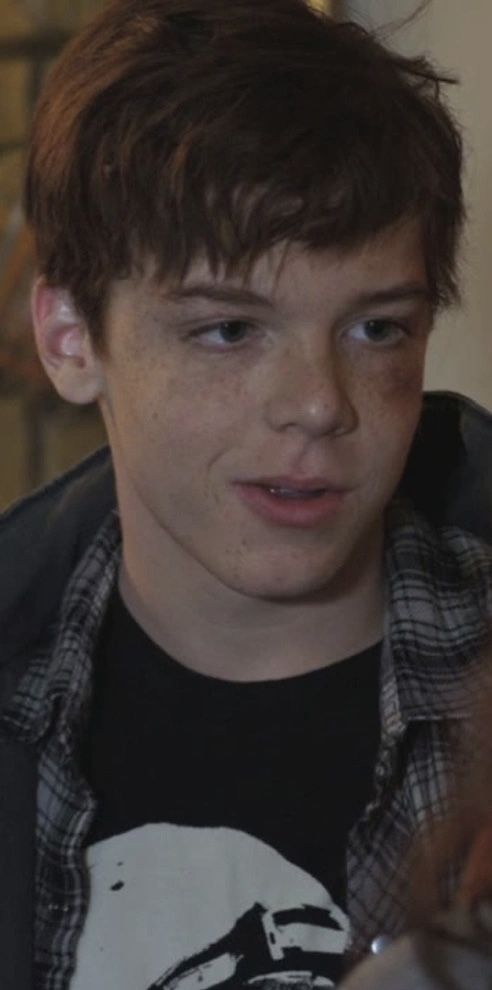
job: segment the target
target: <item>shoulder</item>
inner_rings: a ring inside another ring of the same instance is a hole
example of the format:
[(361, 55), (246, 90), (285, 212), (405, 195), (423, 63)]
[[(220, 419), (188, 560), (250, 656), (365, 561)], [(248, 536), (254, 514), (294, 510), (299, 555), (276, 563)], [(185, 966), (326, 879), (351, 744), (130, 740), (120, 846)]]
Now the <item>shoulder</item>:
[(114, 503), (114, 481), (112, 463), (109, 448), (103, 447), (48, 484), (15, 502), (0, 514), (0, 541), (5, 541), (17, 530), (32, 525), (37, 518), (42, 518), (49, 523), (52, 517), (59, 519), (68, 508), (74, 511), (76, 519), (82, 519), (104, 504)]
[(109, 452), (105, 447), (47, 486), (15, 504), (0, 517), (0, 639), (2, 646), (0, 661), (1, 666), (20, 650), (23, 643), (36, 639), (39, 631), (47, 627), (58, 608), (65, 588), (76, 566), (116, 503), (112, 464)]
[(453, 525), (492, 543), (492, 461), (490, 454), (492, 443), (492, 414), (468, 398), (450, 392), (435, 392), (426, 394), (421, 418), (400, 487), (400, 493), (411, 500), (414, 506), (429, 520), (438, 526)]

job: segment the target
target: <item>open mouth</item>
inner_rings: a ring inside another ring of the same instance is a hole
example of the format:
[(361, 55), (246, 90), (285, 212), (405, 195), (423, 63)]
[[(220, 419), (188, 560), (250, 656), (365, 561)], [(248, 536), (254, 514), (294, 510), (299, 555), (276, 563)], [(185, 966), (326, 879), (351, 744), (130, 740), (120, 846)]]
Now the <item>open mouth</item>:
[(347, 492), (313, 482), (300, 485), (284, 483), (283, 479), (273, 479), (239, 484), (238, 489), (241, 497), (253, 512), (270, 522), (278, 525), (299, 527), (303, 528), (316, 526), (332, 520), (338, 513), (344, 501)]
[(295, 500), (296, 499), (316, 499), (322, 497), (327, 493), (328, 489), (322, 488), (311, 490), (303, 490), (280, 487), (263, 486), (270, 494), (279, 498)]

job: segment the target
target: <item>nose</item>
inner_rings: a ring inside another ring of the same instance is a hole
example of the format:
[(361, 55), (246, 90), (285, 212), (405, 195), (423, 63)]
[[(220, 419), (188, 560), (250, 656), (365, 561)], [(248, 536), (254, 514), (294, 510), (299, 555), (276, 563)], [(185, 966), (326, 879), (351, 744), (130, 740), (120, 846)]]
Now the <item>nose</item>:
[(357, 412), (351, 396), (350, 377), (341, 360), (332, 352), (308, 352), (298, 346), (291, 349), (277, 368), (276, 382), (267, 405), (267, 418), (270, 426), (277, 431), (296, 429), (313, 438), (326, 435), (339, 436), (352, 431), (357, 424)]

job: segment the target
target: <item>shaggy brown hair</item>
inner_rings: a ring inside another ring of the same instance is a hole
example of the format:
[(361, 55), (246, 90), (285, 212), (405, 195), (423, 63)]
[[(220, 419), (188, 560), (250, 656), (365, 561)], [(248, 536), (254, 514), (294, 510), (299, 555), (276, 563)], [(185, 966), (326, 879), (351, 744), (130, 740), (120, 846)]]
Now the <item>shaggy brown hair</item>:
[(222, 264), (228, 272), (245, 270), (274, 243), (296, 241), (313, 249), (334, 246), (342, 250), (353, 247), (400, 219), (417, 216), (422, 220), (428, 276), (435, 303), (450, 301), (456, 294), (456, 247), (463, 216), (460, 136), (440, 93), (444, 81), (424, 58), (409, 59), (390, 52), (363, 28), (315, 13), (303, 0), (114, 0), (65, 50), (50, 76), (35, 115), (26, 187), (27, 215), (34, 228), (39, 268), (50, 284), (68, 288), (97, 341), (102, 332), (105, 302), (111, 280), (128, 275), (148, 255), (156, 259), (159, 277), (180, 282), (195, 258), (205, 256), (214, 271)]

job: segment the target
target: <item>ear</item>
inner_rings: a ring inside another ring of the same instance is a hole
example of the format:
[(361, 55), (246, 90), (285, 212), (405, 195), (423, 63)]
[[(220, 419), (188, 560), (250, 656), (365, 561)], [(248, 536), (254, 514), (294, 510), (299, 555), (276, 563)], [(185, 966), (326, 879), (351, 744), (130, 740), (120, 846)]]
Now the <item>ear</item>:
[(77, 310), (69, 292), (62, 288), (48, 286), (42, 277), (35, 281), (32, 293), (32, 314), (36, 344), (40, 359), (47, 374), (58, 392), (64, 399), (77, 404), (88, 404), (98, 399), (103, 392), (104, 380), (102, 364), (94, 348), (86, 323)]

